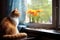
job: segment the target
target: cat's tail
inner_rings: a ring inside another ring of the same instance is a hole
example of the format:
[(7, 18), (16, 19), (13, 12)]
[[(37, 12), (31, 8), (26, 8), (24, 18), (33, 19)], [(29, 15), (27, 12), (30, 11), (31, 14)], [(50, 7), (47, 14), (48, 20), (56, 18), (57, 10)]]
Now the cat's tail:
[(19, 33), (19, 34), (7, 35), (3, 35), (3, 38), (5, 38), (8, 39), (6, 38), (11, 39), (21, 39), (27, 37), (27, 34), (25, 33)]

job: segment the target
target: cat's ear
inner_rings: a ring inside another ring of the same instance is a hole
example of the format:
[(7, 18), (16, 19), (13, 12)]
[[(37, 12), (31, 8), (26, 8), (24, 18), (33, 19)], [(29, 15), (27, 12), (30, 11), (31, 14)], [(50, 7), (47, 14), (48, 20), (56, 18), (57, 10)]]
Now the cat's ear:
[(10, 16), (11, 16), (15, 17), (13, 16), (18, 17), (20, 16), (20, 13), (18, 9), (17, 8), (13, 10), (10, 14)]
[(19, 10), (17, 8), (13, 10), (12, 13), (13, 14), (19, 14)]
[(15, 11), (18, 11), (17, 7), (16, 9), (15, 7)]

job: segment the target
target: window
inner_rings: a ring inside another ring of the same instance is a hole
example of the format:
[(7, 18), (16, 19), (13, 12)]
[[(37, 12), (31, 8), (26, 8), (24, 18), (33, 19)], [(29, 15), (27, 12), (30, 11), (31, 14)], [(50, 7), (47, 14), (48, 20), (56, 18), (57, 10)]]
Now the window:
[(27, 0), (27, 5), (26, 3), (27, 7), (27, 12), (26, 17), (27, 15), (26, 22), (28, 22), (38, 23), (45, 24), (52, 24), (52, 0), (44, 0), (46, 1), (42, 0)]
[(26, 9), (25, 7), (26, 11), (25, 9), (25, 18), (24, 23), (28, 24), (28, 26), (33, 27), (39, 28), (39, 27), (43, 28), (41, 27), (46, 28), (50, 28), (55, 26), (56, 24), (55, 20), (56, 22), (56, 18), (53, 17), (56, 17), (56, 5), (54, 3), (57, 1), (53, 0), (26, 0), (24, 1)]

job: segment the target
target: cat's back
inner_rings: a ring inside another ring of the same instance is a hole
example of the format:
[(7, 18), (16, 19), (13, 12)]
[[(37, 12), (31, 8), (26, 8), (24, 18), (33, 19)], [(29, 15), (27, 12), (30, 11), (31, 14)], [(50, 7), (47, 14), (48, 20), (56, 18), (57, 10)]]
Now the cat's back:
[(4, 34), (8, 26), (8, 20), (6, 16), (5, 19), (4, 17), (0, 24), (0, 34)]
[(12, 22), (8, 17), (6, 17), (2, 20), (1, 25), (2, 25), (1, 28), (4, 32), (2, 33), (9, 34), (15, 33), (16, 26), (15, 28), (15, 26)]
[(6, 17), (1, 21), (1, 25), (5, 26), (3, 25), (8, 26), (9, 24), (14, 25), (12, 20), (8, 17)]

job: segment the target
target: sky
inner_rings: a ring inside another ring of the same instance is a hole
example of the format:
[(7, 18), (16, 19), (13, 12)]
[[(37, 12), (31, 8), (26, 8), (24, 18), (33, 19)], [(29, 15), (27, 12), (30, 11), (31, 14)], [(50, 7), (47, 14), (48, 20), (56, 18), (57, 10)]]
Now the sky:
[(31, 4), (31, 0), (27, 0), (27, 4)]

